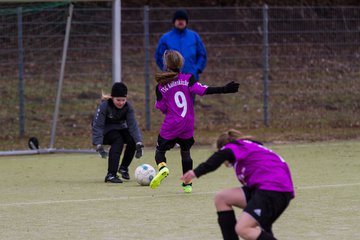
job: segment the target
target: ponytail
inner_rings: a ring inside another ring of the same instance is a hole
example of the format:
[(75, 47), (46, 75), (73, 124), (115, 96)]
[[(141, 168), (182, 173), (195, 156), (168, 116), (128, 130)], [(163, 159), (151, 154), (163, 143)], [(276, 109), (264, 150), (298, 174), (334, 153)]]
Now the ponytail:
[(176, 78), (177, 78), (179, 73), (177, 72), (169, 71), (165, 71), (167, 72), (160, 72), (155, 74), (155, 78), (156, 82), (163, 84), (163, 85), (168, 83), (172, 81)]
[(225, 145), (230, 142), (231, 142), (235, 141), (239, 139), (248, 140), (252, 140), (253, 138), (252, 136), (244, 135), (239, 131), (234, 129), (231, 129), (221, 134), (218, 138), (216, 143), (217, 147), (219, 150)]
[(106, 101), (112, 98), (110, 94), (105, 94), (102, 90), (101, 97), (101, 101)]

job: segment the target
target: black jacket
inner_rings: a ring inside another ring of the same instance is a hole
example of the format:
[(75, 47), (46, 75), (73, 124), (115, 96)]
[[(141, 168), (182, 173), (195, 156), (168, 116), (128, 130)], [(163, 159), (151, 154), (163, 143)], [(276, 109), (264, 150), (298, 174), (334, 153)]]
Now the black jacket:
[(138, 126), (135, 117), (134, 109), (130, 103), (126, 102), (123, 108), (119, 109), (114, 105), (111, 99), (102, 102), (97, 109), (93, 120), (92, 129), (92, 142), (94, 145), (103, 144), (103, 141), (105, 134), (112, 130), (128, 129), (135, 142), (142, 142), (142, 137)]

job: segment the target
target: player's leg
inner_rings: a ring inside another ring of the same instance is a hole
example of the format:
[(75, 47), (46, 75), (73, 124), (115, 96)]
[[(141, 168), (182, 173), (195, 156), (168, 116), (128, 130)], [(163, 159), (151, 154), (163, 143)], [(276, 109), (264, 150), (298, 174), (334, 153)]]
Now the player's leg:
[(251, 215), (246, 212), (243, 212), (240, 216), (237, 222), (236, 227), (236, 231), (239, 236), (246, 240), (275, 240), (277, 239), (273, 236), (271, 231), (269, 232), (262, 229), (261, 228), (258, 223)]
[(158, 168), (158, 172), (155, 176), (150, 183), (150, 187), (153, 189), (157, 188), (160, 184), (169, 174), (169, 170), (166, 163), (166, 159), (165, 154), (166, 154), (166, 150), (162, 150), (157, 147), (155, 155), (155, 160)]
[(193, 137), (189, 139), (185, 139), (177, 138), (176, 141), (180, 146), (180, 150), (182, 163), (182, 169), (184, 175), (187, 171), (194, 169), (193, 168), (193, 161), (191, 157), (190, 150), (193, 145), (195, 142)]
[(109, 153), (108, 162), (108, 172), (106, 177), (105, 178), (105, 182), (119, 183), (123, 182), (117, 176), (117, 172), (119, 164), (120, 158), (124, 143), (122, 135), (120, 134), (118, 130), (113, 130), (106, 134), (104, 138), (104, 143), (107, 144), (111, 145)]
[[(259, 221), (262, 215), (263, 223), (265, 219), (264, 213), (266, 206), (264, 206), (265, 202), (264, 202), (260, 192), (256, 189), (251, 189), (243, 186), (243, 191), (245, 198), (246, 204), (244, 208), (243, 206), (244, 211), (240, 216), (237, 222), (235, 229), (237, 234), (241, 237), (246, 240), (254, 239), (254, 240), (259, 238), (261, 234), (262, 230)], [(271, 224), (270, 227), (271, 229)]]
[(245, 239), (275, 240), (276, 239), (273, 235), (272, 230), (272, 225), (275, 221), (282, 213), (288, 205), (292, 197), (291, 193), (285, 193), (272, 191), (260, 190), (254, 190), (252, 194), (251, 198), (237, 222), (236, 230), (239, 235)]
[[(249, 240), (254, 240), (259, 239), (262, 230), (257, 222), (251, 215), (246, 212), (242, 212), (238, 220), (235, 228), (237, 235), (239, 235), (242, 239)], [(269, 239), (273, 239), (275, 238), (271, 238)]]
[[(190, 154), (190, 150), (182, 150), (181, 148), (180, 152), (181, 154), (182, 166), (183, 174), (187, 172), (188, 171), (193, 169), (193, 161)], [(192, 183), (191, 181), (189, 182), (184, 182), (182, 183), (183, 191), (186, 193), (191, 193), (192, 191)]]
[(165, 155), (167, 150), (169, 150), (174, 147), (176, 143), (175, 142), (174, 140), (168, 140), (163, 138), (159, 135), (156, 149), (155, 158), (156, 163), (159, 171), (155, 177), (154, 177), (150, 183), (150, 187), (153, 189), (157, 188), (160, 184), (169, 174), (169, 170), (166, 163), (166, 159)]
[(126, 142), (126, 147), (124, 153), (123, 158), (118, 171), (121, 175), (123, 179), (129, 180), (130, 178), (128, 171), (128, 167), (129, 167), (134, 157), (136, 149), (136, 144), (134, 140), (127, 129), (125, 129), (120, 131), (123, 137), (125, 144)]
[(239, 188), (234, 188), (222, 190), (215, 195), (214, 201), (218, 216), (218, 222), (224, 239), (229, 240), (238, 239), (238, 235), (235, 230), (236, 222), (235, 211), (234, 213), (233, 206), (241, 208), (246, 208), (246, 196), (242, 188), (238, 187)]
[[(195, 142), (193, 137), (189, 139), (182, 139), (180, 138), (176, 139), (176, 142), (180, 145), (180, 149), (182, 164), (182, 169), (184, 175), (187, 171), (194, 169), (193, 168), (193, 161), (191, 157), (190, 150), (193, 145)], [(183, 189), (185, 193), (189, 193), (192, 192), (192, 182), (183, 182), (182, 185)]]

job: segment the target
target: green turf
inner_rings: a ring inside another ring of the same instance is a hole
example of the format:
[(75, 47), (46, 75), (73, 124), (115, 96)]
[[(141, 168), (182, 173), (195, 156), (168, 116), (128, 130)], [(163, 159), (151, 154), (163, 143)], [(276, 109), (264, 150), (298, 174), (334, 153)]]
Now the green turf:
[[(105, 161), (96, 155), (57, 154), (0, 158), (0, 239), (107, 239), (220, 239), (221, 235), (218, 227), (213, 200), (215, 192), (223, 188), (238, 186), (232, 170), (222, 167), (217, 171), (194, 181), (193, 194), (184, 194), (180, 185), (181, 167), (178, 149), (173, 149), (168, 155), (169, 176), (158, 189), (153, 190), (148, 187), (141, 187), (134, 180), (118, 185), (103, 183), (107, 165)], [(274, 225), (274, 231), (278, 239), (300, 240), (307, 239), (356, 239), (359, 235), (357, 227), (360, 221), (360, 142), (337, 142), (302, 144), (275, 145), (269, 146), (284, 157), (291, 167), (296, 188), (296, 197), (287, 210)], [(213, 150), (209, 148), (194, 148), (192, 155), (196, 165), (210, 155)], [(135, 159), (131, 167), (132, 177), (135, 167), (141, 163), (148, 163), (154, 166), (153, 157), (154, 149), (147, 149), (144, 157), (140, 160)]]

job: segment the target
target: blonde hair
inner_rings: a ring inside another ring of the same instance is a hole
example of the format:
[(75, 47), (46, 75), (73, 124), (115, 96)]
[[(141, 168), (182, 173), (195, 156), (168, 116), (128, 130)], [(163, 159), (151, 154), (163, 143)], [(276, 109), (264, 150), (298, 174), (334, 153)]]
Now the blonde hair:
[(174, 80), (178, 75), (179, 74), (184, 62), (183, 56), (177, 51), (175, 50), (166, 50), (164, 53), (163, 58), (163, 62), (165, 67), (165, 71), (164, 72), (156, 73), (155, 75), (155, 79), (158, 83), (165, 84), (166, 84)]
[(105, 93), (102, 91), (101, 94), (101, 101), (106, 101), (112, 98), (111, 94)]
[(233, 129), (231, 129), (227, 131), (219, 135), (219, 136), (216, 142), (216, 146), (219, 151), (224, 145), (225, 145), (230, 142), (235, 141), (239, 139), (250, 140), (254, 139), (253, 136), (247, 135), (243, 135), (240, 131)]

